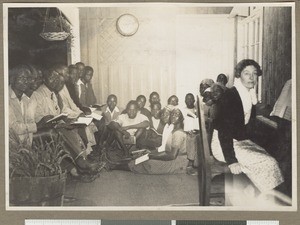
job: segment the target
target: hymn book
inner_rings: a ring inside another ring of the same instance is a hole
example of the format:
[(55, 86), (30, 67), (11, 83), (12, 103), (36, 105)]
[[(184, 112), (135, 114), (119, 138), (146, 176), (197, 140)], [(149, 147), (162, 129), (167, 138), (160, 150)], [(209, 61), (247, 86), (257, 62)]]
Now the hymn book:
[(51, 119), (49, 119), (46, 123), (57, 121), (61, 120), (67, 117), (69, 115), (66, 113), (62, 113), (56, 116)]

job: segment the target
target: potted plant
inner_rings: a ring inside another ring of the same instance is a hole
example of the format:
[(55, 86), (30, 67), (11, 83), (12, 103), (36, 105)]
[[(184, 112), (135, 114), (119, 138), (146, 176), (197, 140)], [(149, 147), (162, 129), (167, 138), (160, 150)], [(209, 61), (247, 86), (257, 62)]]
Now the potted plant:
[(64, 159), (69, 158), (72, 160), (70, 153), (64, 149), (59, 135), (47, 135), (47, 138), (35, 138), (31, 146), (27, 144), (29, 140), (22, 141), (15, 132), (10, 131), (9, 135), (9, 197), (10, 205), (17, 206), (58, 206), (62, 205), (66, 181), (66, 172), (61, 169), (61, 164)]

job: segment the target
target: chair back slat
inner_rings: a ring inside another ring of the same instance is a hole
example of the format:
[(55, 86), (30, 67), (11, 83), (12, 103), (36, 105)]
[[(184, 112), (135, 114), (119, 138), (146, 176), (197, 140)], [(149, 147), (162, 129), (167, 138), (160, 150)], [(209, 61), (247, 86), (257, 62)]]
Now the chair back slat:
[(201, 206), (209, 206), (210, 199), (211, 179), (211, 160), (209, 146), (207, 136), (207, 134), (203, 109), (203, 103), (201, 97), (197, 96), (197, 109), (198, 113), (199, 129), (200, 133), (197, 137), (197, 150), (199, 161), (199, 202)]

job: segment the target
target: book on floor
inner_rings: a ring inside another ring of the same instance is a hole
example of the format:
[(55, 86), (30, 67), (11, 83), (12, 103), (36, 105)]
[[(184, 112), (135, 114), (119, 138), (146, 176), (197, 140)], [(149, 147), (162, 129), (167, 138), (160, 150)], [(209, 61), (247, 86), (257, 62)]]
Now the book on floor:
[(144, 155), (136, 159), (135, 160), (135, 165), (137, 165), (148, 160), (149, 160), (149, 154), (145, 154), (147, 155)]

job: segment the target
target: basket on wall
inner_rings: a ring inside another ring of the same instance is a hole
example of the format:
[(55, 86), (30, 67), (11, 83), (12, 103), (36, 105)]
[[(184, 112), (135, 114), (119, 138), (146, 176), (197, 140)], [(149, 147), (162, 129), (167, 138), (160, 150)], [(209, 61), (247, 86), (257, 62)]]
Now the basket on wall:
[(65, 22), (65, 21), (60, 10), (58, 9), (57, 8), (58, 15), (55, 17), (51, 17), (49, 11), (50, 13), (50, 8), (47, 8), (42, 32), (41, 31), (40, 36), (44, 39), (48, 41), (62, 41), (68, 38), (70, 34), (70, 33), (65, 31), (63, 28), (63, 22)]

